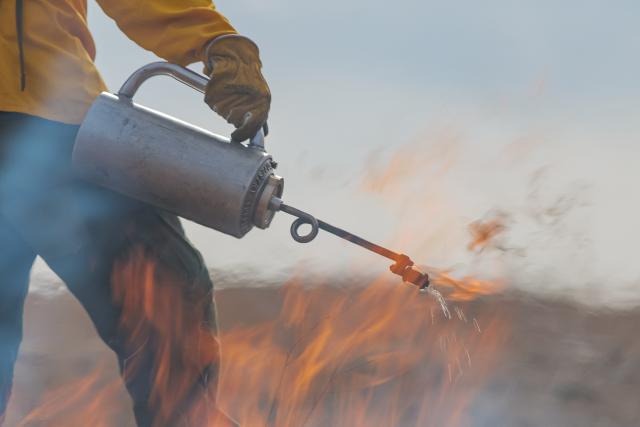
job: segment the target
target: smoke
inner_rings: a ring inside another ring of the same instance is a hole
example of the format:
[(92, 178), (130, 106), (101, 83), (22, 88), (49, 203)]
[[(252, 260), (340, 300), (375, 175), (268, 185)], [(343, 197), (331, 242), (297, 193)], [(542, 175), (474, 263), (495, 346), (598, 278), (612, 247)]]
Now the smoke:
[[(418, 264), (448, 271), (456, 277), (471, 275), (483, 279), (504, 281), (508, 288), (596, 304), (627, 306), (640, 303), (640, 270), (633, 258), (635, 244), (640, 237), (634, 224), (640, 209), (640, 197), (630, 188), (639, 175), (631, 168), (633, 148), (625, 139), (614, 141), (615, 145), (603, 145), (601, 137), (555, 131), (496, 131), (491, 124), (439, 125), (421, 132), (404, 144), (370, 148), (362, 157), (359, 165), (346, 169), (311, 157), (299, 159), (298, 166), (281, 172), (289, 181), (286, 200), (330, 222), (411, 256)], [(194, 224), (187, 223), (187, 230), (211, 267), (227, 276), (239, 273), (259, 284), (264, 278), (284, 280), (295, 272), (307, 271), (311, 274), (332, 271), (338, 274), (355, 276), (384, 274), (388, 261), (324, 233), (310, 244), (302, 245), (292, 241), (288, 235), (290, 217), (280, 213), (268, 231), (255, 230), (242, 240), (233, 239)], [(56, 282), (37, 262), (34, 274), (35, 282)], [(479, 225), (498, 227), (485, 241), (478, 242)], [(37, 285), (32, 292), (56, 291), (50, 285)]]
[(640, 199), (631, 191), (611, 204), (612, 193), (626, 187), (634, 177), (619, 173), (627, 160), (599, 141), (578, 136), (558, 135), (516, 136), (504, 135), (488, 140), (483, 128), (469, 128), (466, 133), (449, 129), (427, 133), (398, 149), (376, 154), (375, 167), (368, 166), (363, 173), (361, 188), (380, 200), (391, 217), (398, 219), (392, 242), (428, 264), (448, 268), (457, 273), (506, 280), (511, 288), (594, 304), (633, 305), (640, 303), (640, 292), (636, 285), (640, 276), (640, 268), (632, 266), (634, 236), (637, 232), (629, 213), (638, 211)]

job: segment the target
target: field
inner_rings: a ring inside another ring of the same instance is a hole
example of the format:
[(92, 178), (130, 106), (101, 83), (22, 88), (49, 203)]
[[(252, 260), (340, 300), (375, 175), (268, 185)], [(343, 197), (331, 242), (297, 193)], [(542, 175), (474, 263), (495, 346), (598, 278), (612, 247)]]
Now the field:
[[(640, 310), (597, 310), (567, 302), (546, 300), (519, 293), (504, 293), (450, 306), (453, 318), (446, 321), (434, 302), (424, 300), (431, 317), (436, 316), (419, 347), (426, 346), (420, 363), (412, 364), (375, 387), (375, 399), (380, 421), (389, 410), (384, 402), (405, 401), (426, 405), (427, 414), (419, 415), (420, 406), (410, 406), (391, 424), (381, 421), (379, 425), (470, 426), (576, 426), (631, 427), (640, 425), (638, 394), (640, 387), (640, 341), (638, 337)], [(31, 292), (27, 303), (24, 341), (16, 369), (14, 390), (6, 425), (14, 426), (35, 408), (43, 409), (43, 400), (53, 407), (63, 407), (49, 420), (30, 421), (24, 425), (72, 425), (74, 417), (63, 411), (81, 412), (98, 400), (105, 387), (110, 387), (108, 402), (100, 402), (104, 426), (132, 426), (128, 399), (121, 385), (112, 386), (117, 375), (115, 360), (98, 338), (79, 304), (67, 292)], [(216, 294), (223, 337), (223, 351), (236, 330), (250, 328), (273, 320), (283, 312), (283, 293), (273, 284), (256, 288), (242, 288), (243, 279), (222, 279)], [(341, 388), (353, 389), (353, 382), (343, 382), (338, 379), (320, 393), (310, 394), (313, 398), (300, 412), (307, 426), (327, 425), (328, 414), (345, 395)], [(348, 295), (359, 295), (351, 283), (338, 285), (322, 289), (322, 300), (326, 307)], [(72, 409), (51, 401), (46, 392), (70, 385), (69, 398), (77, 399)], [(453, 336), (465, 343), (466, 356), (444, 357), (442, 345)], [(241, 408), (233, 395), (222, 396), (225, 407), (236, 416)], [(322, 314), (321, 307), (315, 306), (307, 314), (311, 318)], [(73, 396), (78, 390), (77, 384), (85, 384), (81, 396)], [(404, 349), (412, 343), (397, 344)], [(335, 327), (354, 327), (343, 323)], [(315, 292), (304, 288), (299, 292)]]

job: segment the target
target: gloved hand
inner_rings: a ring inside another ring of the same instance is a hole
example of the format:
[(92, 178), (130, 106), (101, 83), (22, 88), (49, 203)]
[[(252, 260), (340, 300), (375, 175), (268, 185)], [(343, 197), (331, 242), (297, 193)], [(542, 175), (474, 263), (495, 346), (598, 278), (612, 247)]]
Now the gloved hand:
[(254, 136), (266, 122), (270, 108), (271, 96), (269, 88), (261, 72), (262, 65), (260, 60), (258, 47), (248, 38), (237, 35), (223, 35), (213, 40), (207, 47), (205, 51), (205, 73), (211, 77), (205, 93), (205, 101), (211, 108), (228, 122), (234, 125), (236, 129), (231, 136), (234, 141), (243, 141)]

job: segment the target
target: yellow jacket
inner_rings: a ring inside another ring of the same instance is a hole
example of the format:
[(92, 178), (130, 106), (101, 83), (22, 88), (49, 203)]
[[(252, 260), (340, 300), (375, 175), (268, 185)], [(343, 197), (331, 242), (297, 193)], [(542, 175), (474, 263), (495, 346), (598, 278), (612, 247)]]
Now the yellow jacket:
[[(80, 123), (93, 100), (106, 87), (94, 64), (95, 46), (87, 25), (87, 0), (23, 0), (23, 43), (25, 79), (25, 89), (21, 90), (20, 68), (16, 15), (16, 1), (0, 0), (0, 111), (20, 112), (70, 124)], [(173, 63), (184, 65), (200, 61), (203, 48), (211, 39), (223, 34), (236, 34), (235, 28), (217, 11), (210, 0), (97, 0), (105, 13), (115, 20), (121, 30), (140, 46)]]

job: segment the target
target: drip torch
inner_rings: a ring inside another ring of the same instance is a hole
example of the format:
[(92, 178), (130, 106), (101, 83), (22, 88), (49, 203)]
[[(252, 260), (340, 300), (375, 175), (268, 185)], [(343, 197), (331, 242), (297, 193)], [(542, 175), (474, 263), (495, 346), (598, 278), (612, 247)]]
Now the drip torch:
[[(305, 212), (283, 202), (284, 179), (275, 174), (277, 164), (265, 149), (266, 124), (245, 146), (170, 116), (133, 102), (133, 97), (143, 82), (154, 76), (167, 75), (204, 94), (208, 81), (206, 77), (180, 66), (164, 62), (155, 62), (142, 67), (131, 75), (116, 94), (104, 92), (98, 96), (90, 108), (78, 132), (73, 152), (73, 165), (84, 179), (147, 203), (226, 234), (241, 238), (255, 226), (262, 229), (268, 228), (275, 214), (280, 211), (296, 217), (290, 228), (292, 238), (301, 243), (312, 242), (321, 229), (393, 261), (390, 270), (421, 290), (425, 290), (430, 284), (428, 275), (418, 270), (409, 257), (368, 241), (354, 234), (320, 220)], [(312, 228), (307, 234), (301, 234), (300, 229), (305, 224)]]

